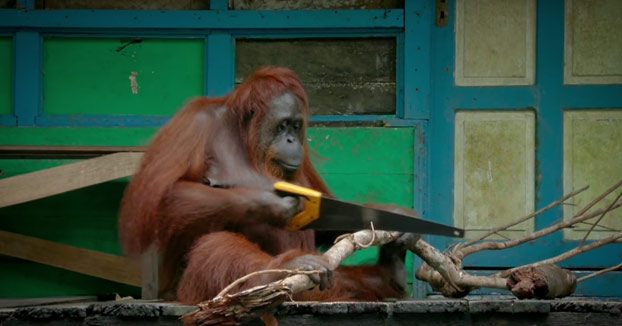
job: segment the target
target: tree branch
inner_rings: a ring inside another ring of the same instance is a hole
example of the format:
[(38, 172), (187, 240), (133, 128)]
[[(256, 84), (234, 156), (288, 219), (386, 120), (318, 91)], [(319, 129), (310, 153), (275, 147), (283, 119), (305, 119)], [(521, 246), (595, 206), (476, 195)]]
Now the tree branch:
[(577, 283), (579, 283), (587, 280), (600, 275), (613, 271), (620, 269), (622, 269), (622, 264), (618, 264), (618, 265), (607, 268), (593, 273), (577, 279)]
[(449, 297), (462, 297), (474, 289), (482, 287), (502, 289), (506, 290), (506, 279), (500, 277), (478, 276), (471, 275), (463, 271), (461, 261), (453, 259), (448, 255), (441, 252), (421, 239), (418, 239), (409, 249), (420, 257), (425, 261), (421, 268), (417, 271), (416, 276), (420, 280), (428, 282), (434, 289)]
[(262, 270), (250, 273), (238, 279), (223, 289), (216, 297), (221, 297), (228, 293), (231, 289), (235, 287), (244, 283), (251, 278), (259, 275), (276, 273), (285, 274), (286, 276), (297, 275), (297, 274), (306, 275), (317, 274), (321, 272), (318, 270), (305, 271), (297, 269), (296, 270), (284, 269), (270, 269), (266, 270)]
[(589, 235), (593, 230), (600, 222), (615, 203), (619, 200), (622, 195), (621, 191), (616, 198), (616, 199), (612, 201), (612, 203), (608, 206), (607, 210), (605, 210), (595, 223), (593, 223), (591, 227), (585, 235), (578, 247), (582, 247)]
[[(313, 288), (315, 284), (308, 276), (297, 273), (282, 280), (258, 286), (233, 294), (226, 294), (198, 304), (198, 309), (181, 317), (185, 325), (232, 325), (241, 323), (261, 317), (266, 318), (265, 314), (271, 311), (294, 294)], [(335, 269), (356, 250), (361, 249), (361, 244), (371, 243), (375, 245), (381, 245), (395, 240), (400, 236), (401, 232), (394, 232), (365, 230), (354, 233), (349, 236), (344, 237), (323, 254), (329, 262), (330, 269)], [(252, 273), (241, 279), (252, 277)]]
[(580, 212), (576, 213), (575, 217), (578, 216), (582, 215), (599, 202), (612, 192), (614, 191), (621, 186), (622, 186), (622, 180), (620, 180), (620, 181), (611, 187), (606, 190), (601, 195), (596, 198), (582, 209)]

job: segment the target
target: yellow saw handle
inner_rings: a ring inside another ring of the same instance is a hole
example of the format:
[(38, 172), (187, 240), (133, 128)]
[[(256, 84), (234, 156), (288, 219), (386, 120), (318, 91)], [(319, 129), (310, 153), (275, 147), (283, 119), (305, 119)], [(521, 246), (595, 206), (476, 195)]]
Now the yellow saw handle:
[(285, 228), (287, 230), (298, 230), (318, 219), (320, 210), (320, 205), (322, 193), (315, 190), (289, 183), (280, 181), (274, 184), (274, 188), (278, 191), (290, 194), (298, 195), (306, 198), (307, 200), (303, 211), (294, 216)]

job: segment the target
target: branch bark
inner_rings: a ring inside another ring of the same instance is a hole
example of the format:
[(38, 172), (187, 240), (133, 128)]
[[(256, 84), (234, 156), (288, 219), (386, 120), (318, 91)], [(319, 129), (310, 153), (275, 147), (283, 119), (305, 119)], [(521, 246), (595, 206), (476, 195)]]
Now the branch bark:
[[(519, 298), (553, 298), (566, 296), (573, 293), (578, 282), (599, 275), (608, 271), (619, 269), (622, 264), (602, 271), (578, 280), (571, 271), (557, 267), (556, 263), (622, 239), (622, 232), (618, 232), (607, 238), (585, 245), (581, 245), (558, 256), (523, 266), (509, 269), (490, 276), (481, 276), (471, 275), (463, 270), (462, 261), (468, 255), (486, 250), (498, 250), (507, 249), (548, 235), (600, 215), (601, 219), (607, 212), (622, 206), (621, 195), (605, 208), (587, 213), (597, 203), (622, 185), (622, 180), (606, 191), (579, 211), (574, 217), (515, 240), (477, 242), (490, 235), (532, 218), (549, 209), (562, 204), (568, 199), (585, 190), (585, 187), (569, 194), (545, 207), (514, 222), (499, 228), (495, 228), (479, 239), (457, 246), (450, 252), (442, 252), (415, 235), (400, 238), (400, 241), (406, 239), (409, 249), (425, 261), (416, 274), (417, 278), (428, 283), (437, 291), (448, 297), (463, 297), (476, 288), (489, 288), (510, 290)], [(199, 304), (198, 309), (182, 317), (182, 321), (187, 325), (232, 325), (258, 318), (269, 321), (274, 321), (270, 314), (276, 307), (294, 294), (316, 287), (308, 276), (310, 272), (286, 271), (280, 270), (276, 272), (295, 274), (276, 282), (259, 286), (234, 294), (228, 294), (224, 291), (213, 299)], [(381, 245), (395, 240), (400, 236), (400, 232), (375, 231), (371, 229), (340, 237), (339, 241), (323, 255), (329, 260), (329, 267), (334, 270), (355, 251), (373, 245)], [(275, 271), (258, 271), (241, 278), (238, 283), (256, 274)]]
[(534, 298), (543, 299), (550, 299), (567, 296), (571, 294), (575, 291), (577, 284), (577, 278), (570, 270), (563, 269), (551, 264), (546, 264), (536, 267), (531, 266), (518, 269), (511, 273), (507, 281), (508, 287), (517, 298), (522, 299)]
[[(316, 287), (308, 276), (299, 274), (291, 276), (279, 281), (245, 290), (234, 294), (226, 294), (198, 304), (198, 309), (181, 317), (185, 325), (233, 325), (249, 321), (260, 317), (270, 319), (267, 315), (275, 308), (294, 294)], [(335, 269), (348, 257), (355, 251), (369, 244), (376, 245), (381, 245), (395, 240), (400, 236), (400, 232), (394, 232), (363, 230), (344, 237), (323, 254), (328, 259), (330, 268)]]
[(482, 287), (502, 289), (506, 290), (506, 279), (501, 277), (479, 276), (471, 275), (463, 271), (461, 261), (441, 252), (421, 239), (409, 248), (414, 253), (421, 257), (425, 262), (417, 272), (416, 277), (421, 280), (427, 282), (432, 286), (434, 290), (441, 292), (444, 296), (457, 298), (465, 296), (471, 291), (477, 288)]

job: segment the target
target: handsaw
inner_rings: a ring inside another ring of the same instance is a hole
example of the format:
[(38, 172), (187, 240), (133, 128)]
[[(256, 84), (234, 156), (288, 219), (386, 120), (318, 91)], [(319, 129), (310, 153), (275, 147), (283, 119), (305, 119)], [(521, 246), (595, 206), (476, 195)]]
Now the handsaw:
[(408, 232), (456, 237), (464, 237), (464, 230), (450, 226), (425, 220), (420, 218), (340, 200), (323, 196), (321, 192), (304, 187), (285, 182), (275, 182), (274, 189), (283, 194), (300, 196), (306, 199), (304, 210), (293, 217), (285, 228), (289, 230), (309, 229), (339, 231), (350, 231), (368, 229), (372, 222), (376, 230)]

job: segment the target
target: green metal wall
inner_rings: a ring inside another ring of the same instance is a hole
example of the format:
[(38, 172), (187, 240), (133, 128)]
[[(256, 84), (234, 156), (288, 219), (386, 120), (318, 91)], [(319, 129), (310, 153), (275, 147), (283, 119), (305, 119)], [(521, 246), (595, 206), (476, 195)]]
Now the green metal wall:
[[(312, 157), (314, 164), (338, 198), (360, 202), (392, 203), (412, 208), (413, 200), (413, 145), (414, 129), (369, 128), (310, 128), (308, 135), (308, 141), (314, 153)], [(31, 202), (0, 209), (0, 229), (113, 254), (121, 254), (117, 236), (117, 209), (127, 180), (119, 180)], [(51, 267), (0, 256), (0, 297), (26, 297), (120, 293), (138, 295), (138, 289)], [(0, 144), (21, 145), (81, 145), (124, 146), (145, 145), (157, 128), (85, 128), (0, 128)], [(5, 177), (26, 173), (71, 162), (71, 160), (1, 160), (0, 165)], [(349, 264), (372, 263), (377, 255), (374, 248), (350, 257)]]
[[(235, 38), (225, 34), (177, 31), (159, 34), (157, 29), (142, 32), (140, 39), (122, 29), (106, 32), (85, 32), (78, 29), (56, 29), (42, 33), (19, 30), (0, 35), (0, 126), (0, 145), (142, 146), (147, 144), (159, 125), (174, 113), (189, 98), (205, 94), (222, 93), (234, 85), (234, 56), (250, 65), (277, 64), (265, 56), (260, 58), (248, 51), (232, 52)], [(317, 127), (309, 129), (308, 140), (313, 153), (312, 161), (337, 197), (357, 202), (391, 203), (412, 208), (415, 200), (415, 133), (421, 124), (399, 124), (404, 128), (360, 127)], [(321, 18), (329, 25), (336, 21), (356, 25), (359, 20), (366, 26), (373, 20), (374, 32), (364, 30), (343, 32), (338, 27), (323, 35), (322, 39), (339, 38), (350, 41), (332, 41), (336, 54), (312, 56), (316, 66), (309, 66), (303, 57), (293, 57), (287, 64), (297, 63), (321, 76), (320, 85), (335, 79), (316, 69), (334, 58), (342, 58), (344, 69), (365, 76), (369, 69), (383, 74), (372, 78), (353, 78), (351, 74), (340, 74), (338, 82), (346, 85), (342, 92), (331, 97), (316, 91), (318, 100), (311, 103), (312, 109), (322, 99), (325, 106), (336, 111), (317, 111), (318, 115), (330, 115), (320, 121), (368, 121), (363, 125), (375, 125), (386, 118), (396, 122), (403, 106), (397, 70), (401, 64), (398, 59), (402, 43), (392, 20), (403, 21), (402, 15), (388, 10), (379, 19), (374, 13), (326, 12), (327, 18)], [(122, 179), (31, 202), (0, 209), (0, 230), (8, 231), (108, 253), (122, 255), (117, 236), (117, 209), (128, 179)], [(139, 295), (139, 289), (39, 264), (0, 255), (0, 298), (108, 294)], [(73, 160), (0, 160), (0, 179), (68, 163)], [(353, 254), (345, 264), (374, 263), (378, 254), (375, 247)], [(85, 14), (98, 11), (72, 12), (71, 17), (86, 23)], [(355, 100), (361, 103), (355, 113), (343, 111)], [(194, 22), (167, 17), (166, 23), (190, 23)], [(238, 14), (207, 12), (227, 16), (226, 20), (235, 20)], [(316, 51), (323, 51), (322, 44), (308, 41), (302, 43), (315, 45)], [(114, 21), (94, 19), (105, 23), (105, 30)], [(278, 26), (278, 21), (270, 17), (268, 24)], [(137, 85), (134, 93), (131, 81), (133, 74)], [(212, 1), (214, 9), (224, 1)], [(345, 97), (349, 88), (356, 96)], [(240, 64), (238, 72), (244, 72), (244, 65)], [(297, 39), (296, 33), (285, 38)], [(380, 93), (370, 93), (380, 86)], [(285, 49), (292, 44), (281, 42)], [(412, 255), (406, 266), (412, 266)], [(165, 12), (174, 16), (181, 12)], [(352, 56), (353, 49), (360, 51)]]
[(10, 114), (12, 111), (12, 92), (13, 88), (12, 86), (13, 78), (13, 52), (12, 39), (7, 37), (0, 37), (0, 115)]

